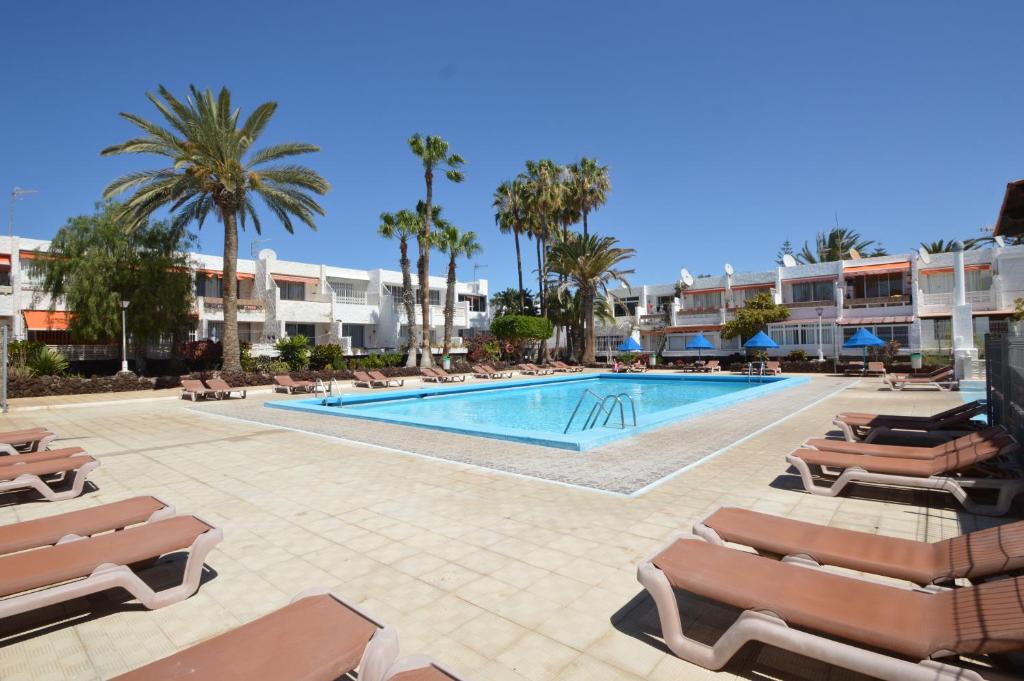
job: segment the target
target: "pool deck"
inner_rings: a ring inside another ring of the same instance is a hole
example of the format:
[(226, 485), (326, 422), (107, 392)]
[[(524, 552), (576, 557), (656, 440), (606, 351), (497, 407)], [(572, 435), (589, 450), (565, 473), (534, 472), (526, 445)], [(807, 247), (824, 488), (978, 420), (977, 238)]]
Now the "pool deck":
[[(398, 630), (403, 654), (428, 653), (476, 681), (674, 681), (700, 679), (862, 680), (859, 676), (773, 649), (749, 645), (723, 672), (712, 673), (677, 659), (662, 647), (654, 606), (635, 579), (636, 565), (679, 531), (720, 505), (731, 504), (829, 525), (928, 541), (1002, 522), (963, 514), (942, 494), (858, 488), (851, 497), (828, 498), (805, 495), (782, 457), (806, 438), (828, 432), (832, 415), (841, 410), (926, 414), (959, 403), (958, 393), (881, 391), (878, 380), (813, 378), (802, 403), (787, 398), (753, 415), (749, 403), (708, 430), (661, 430), (641, 435), (648, 456), (641, 462), (611, 445), (587, 476), (609, 469), (593, 486), (610, 487), (617, 476), (629, 479), (613, 494), (586, 488), (570, 471), (593, 460), (594, 452), (575, 454), (558, 469), (575, 488), (540, 480), (514, 466), (539, 465), (528, 451), (500, 452), (496, 441), (465, 438), (491, 465), (463, 462), (465, 444), (444, 433), (435, 443), (418, 429), (360, 434), (370, 445), (346, 435), (312, 434), (238, 418), (244, 412), (275, 413), (259, 404), (267, 395), (253, 395), (244, 403), (194, 405), (182, 401), (110, 398), (91, 405), (75, 399), (73, 409), (55, 397), (15, 403), (11, 413), (0, 418), (3, 430), (40, 423), (54, 428), (68, 445), (80, 445), (103, 462), (93, 476), (97, 488), (79, 499), (53, 503), (19, 503), (0, 498), (0, 524), (49, 515), (142, 494), (154, 494), (223, 528), (226, 538), (208, 557), (209, 574), (199, 592), (187, 601), (152, 612), (97, 596), (0, 623), (0, 676), (4, 681), (105, 679), (181, 649), (284, 605), (294, 593), (316, 584), (331, 588)], [(741, 441), (701, 464), (634, 495), (647, 481), (664, 477), (658, 459), (675, 471), (683, 461), (676, 452), (716, 447), (699, 441), (720, 432)], [(690, 632), (715, 632), (736, 613), (704, 601), (681, 596)], [(429, 448), (426, 456), (392, 452)]]

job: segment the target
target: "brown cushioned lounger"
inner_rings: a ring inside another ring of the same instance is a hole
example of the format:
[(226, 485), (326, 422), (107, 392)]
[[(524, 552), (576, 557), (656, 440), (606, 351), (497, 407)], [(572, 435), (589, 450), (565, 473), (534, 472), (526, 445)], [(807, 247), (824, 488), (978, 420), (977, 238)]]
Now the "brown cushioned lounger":
[(24, 521), (0, 526), (0, 555), (8, 554), (58, 543), (72, 538), (88, 536), (164, 519), (175, 515), (173, 507), (152, 496), (141, 496), (48, 517)]
[(734, 507), (722, 507), (694, 526), (694, 534), (713, 544), (733, 543), (751, 547), (761, 553), (809, 561), (819, 565), (830, 565), (878, 575), (902, 579), (921, 585), (961, 578), (976, 580), (1010, 573), (1024, 568), (1024, 520), (978, 531), (933, 543), (916, 541), (814, 524)]
[[(999, 476), (965, 477), (964, 473), (978, 466), (992, 466), (1002, 450), (999, 446), (988, 442), (982, 442), (929, 459), (916, 459), (825, 451), (807, 448), (797, 449), (785, 458), (798, 470), (806, 491), (816, 495), (837, 496), (850, 482), (855, 482), (946, 491), (952, 494), (969, 512), (987, 515), (1003, 515), (1007, 513), (1014, 498), (1024, 490), (1024, 482), (1016, 469), (999, 470)], [(967, 489), (991, 489), (999, 492), (995, 504), (978, 503), (967, 496)], [(815, 476), (834, 478), (831, 470), (842, 470), (829, 486), (816, 484)]]
[[(691, 538), (679, 538), (638, 568), (638, 578), (656, 602), (665, 643), (677, 656), (714, 671), (724, 666), (748, 642), (757, 641), (876, 678), (898, 681), (982, 681), (976, 672), (932, 659), (963, 655), (1000, 654), (1024, 649), (1024, 578), (999, 580), (953, 590), (929, 593), (778, 561)], [(674, 589), (683, 590), (745, 611), (711, 647), (684, 635)]]
[(833, 423), (843, 431), (846, 439), (850, 441), (863, 440), (870, 437), (875, 430), (906, 430), (923, 431), (969, 429), (985, 428), (987, 424), (977, 421), (972, 421), (973, 417), (984, 414), (988, 404), (982, 400), (975, 400), (929, 416), (910, 416), (853, 412), (844, 412), (837, 415)]
[(13, 454), (36, 451), (46, 448), (56, 437), (54, 433), (46, 429), (33, 427), (25, 429), (0, 433), (0, 454)]
[(241, 399), (245, 399), (247, 395), (247, 391), (245, 388), (233, 387), (228, 384), (223, 378), (212, 378), (205, 381), (207, 388), (220, 392), (221, 398), (228, 398), (234, 393), (238, 393)]
[[(206, 554), (222, 539), (222, 532), (193, 516), (176, 516), (113, 533), (108, 533), (17, 553), (0, 556), (0, 619), (114, 588), (123, 588), (151, 610), (184, 600), (198, 589)], [(139, 577), (131, 566), (187, 549), (189, 554), (181, 584), (156, 592)]]
[(58, 449), (37, 451), (4, 456), (0, 456), (0, 467), (35, 462), (59, 459), (83, 453), (85, 451), (80, 447), (68, 447)]
[(404, 379), (400, 378), (390, 378), (378, 371), (369, 371), (368, 373), (373, 380), (383, 383), (385, 387), (400, 387), (404, 386)]
[(1019, 448), (1016, 442), (1001, 426), (994, 426), (981, 431), (970, 432), (952, 440), (938, 443), (932, 446), (916, 446), (889, 444), (879, 444), (820, 438), (810, 438), (802, 446), (818, 450), (879, 456), (891, 456), (907, 458), (932, 458), (983, 442), (988, 442), (998, 445), (1004, 454), (1009, 453)]
[[(99, 466), (100, 462), (92, 457), (84, 454), (75, 454), (57, 459), (25, 463), (14, 463), (0, 467), (0, 493), (30, 489), (37, 490), (46, 500), (55, 501), (76, 497), (81, 494), (90, 472)], [(64, 482), (70, 477), (72, 481), (71, 488), (58, 492), (49, 484), (54, 476), (59, 476), (57, 481)]]
[(387, 381), (382, 382), (371, 378), (366, 372), (360, 371), (353, 371), (353, 377), (354, 375), (353, 385), (357, 387), (365, 387), (369, 388), (378, 387), (387, 387)]
[(341, 678), (358, 668), (360, 681), (383, 681), (386, 670), (393, 664), (398, 651), (397, 635), (392, 628), (380, 624), (330, 593), (314, 592), (298, 595), (289, 605), (218, 636), (118, 677), (116, 681), (329, 681)]
[(384, 681), (460, 681), (461, 677), (437, 661), (425, 657), (417, 656), (401, 660), (393, 665), (384, 677)]

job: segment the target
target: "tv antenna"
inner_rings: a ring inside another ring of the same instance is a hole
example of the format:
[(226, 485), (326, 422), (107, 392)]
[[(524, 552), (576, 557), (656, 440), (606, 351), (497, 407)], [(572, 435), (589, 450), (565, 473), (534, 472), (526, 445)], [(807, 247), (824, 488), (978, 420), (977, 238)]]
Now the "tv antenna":
[(473, 279), (475, 283), (479, 281), (477, 274), (479, 269), (484, 269), (489, 266), (485, 264), (481, 264), (473, 263)]
[(8, 234), (9, 238), (13, 238), (14, 210), (15, 206), (15, 202), (27, 196), (39, 192), (35, 189), (27, 189), (15, 186), (11, 189), (10, 198), (9, 215)]
[(254, 260), (258, 258), (258, 248), (261, 244), (266, 243), (272, 240), (271, 238), (253, 238), (250, 243), (250, 252), (251, 256)]

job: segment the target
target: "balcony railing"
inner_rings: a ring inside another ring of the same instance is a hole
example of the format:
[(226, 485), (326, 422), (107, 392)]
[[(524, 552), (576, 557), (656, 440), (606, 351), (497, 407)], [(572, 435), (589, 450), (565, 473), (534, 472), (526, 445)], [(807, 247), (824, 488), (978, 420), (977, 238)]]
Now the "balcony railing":
[[(973, 309), (980, 310), (989, 310), (995, 308), (991, 289), (983, 291), (966, 291), (966, 301)], [(923, 306), (936, 307), (952, 307), (954, 304), (954, 293), (949, 292), (945, 293), (921, 293), (921, 303)]]
[[(237, 298), (237, 309), (243, 311), (264, 311), (264, 302), (258, 299), (244, 298)], [(212, 310), (224, 309), (224, 299), (221, 297), (215, 297), (203, 296), (203, 302), (204, 308)]]
[(909, 306), (912, 302), (912, 296), (903, 294), (905, 295), (895, 295), (883, 297), (865, 298), (851, 298), (846, 300), (846, 307), (851, 308), (890, 307)]
[(680, 309), (677, 311), (677, 315), (690, 316), (718, 314), (721, 309), (720, 307), (710, 307), (708, 308), (692, 308)]
[(835, 300), (829, 299), (831, 300), (817, 301), (785, 302), (784, 305), (791, 308), (802, 308), (825, 307), (835, 306)]
[(120, 346), (116, 344), (107, 344), (103, 345), (93, 344), (69, 344), (67, 345), (53, 345), (47, 346), (58, 351), (65, 356), (68, 360), (77, 361), (106, 360), (119, 358), (121, 350)]
[(355, 292), (341, 293), (335, 292), (333, 297), (335, 303), (358, 305), (368, 305), (367, 292), (365, 291), (353, 291)]
[(669, 320), (669, 316), (667, 312), (661, 312), (654, 314), (648, 314), (640, 315), (639, 320), (640, 327), (657, 328), (667, 325)]

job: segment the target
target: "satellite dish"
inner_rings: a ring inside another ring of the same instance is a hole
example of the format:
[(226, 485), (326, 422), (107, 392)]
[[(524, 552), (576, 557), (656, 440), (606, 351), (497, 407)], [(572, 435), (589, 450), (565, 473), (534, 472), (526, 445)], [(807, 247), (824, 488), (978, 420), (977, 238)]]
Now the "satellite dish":
[(849, 251), (849, 256), (850, 258), (855, 260), (857, 259), (861, 259), (861, 255), (857, 249), (853, 248), (852, 247)]
[(921, 246), (918, 250), (918, 254), (920, 259), (923, 263), (927, 265), (931, 262), (931, 257), (929, 253), (925, 247)]
[(794, 267), (797, 263), (796, 259), (790, 254), (783, 254), (782, 261), (784, 267)]
[(732, 276), (734, 273), (734, 269), (732, 265), (728, 263), (727, 262), (724, 266), (724, 270), (727, 276)]
[(999, 248), (1001, 248), (1005, 247), (1005, 239), (1001, 236), (996, 235), (998, 236), (993, 237), (996, 244)]
[(680, 272), (680, 278), (684, 285), (688, 286), (692, 286), (694, 282), (694, 278), (685, 267)]

